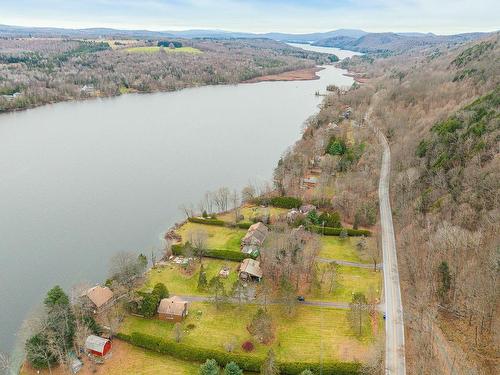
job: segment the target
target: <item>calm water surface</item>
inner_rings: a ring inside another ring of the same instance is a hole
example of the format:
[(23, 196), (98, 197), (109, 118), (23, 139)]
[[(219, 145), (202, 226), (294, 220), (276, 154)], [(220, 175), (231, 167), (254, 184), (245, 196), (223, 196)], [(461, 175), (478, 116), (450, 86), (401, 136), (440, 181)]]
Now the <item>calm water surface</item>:
[(321, 99), (313, 94), (324, 89), (328, 84), (351, 85), (352, 79), (342, 75), (343, 71), (330, 66), (319, 73), (320, 80), (296, 82), (275, 82), (194, 88), (171, 93), (126, 95), (122, 97), (56, 104), (22, 112), (0, 115), (0, 351), (9, 352), (16, 345), (16, 333), (27, 313), (40, 302), (47, 290), (57, 283), (67, 288), (81, 281), (96, 283), (106, 278), (110, 256), (120, 250), (147, 251), (160, 245), (161, 232), (183, 217), (178, 205), (198, 201), (206, 191), (223, 186), (240, 189), (250, 180), (268, 180), (281, 153), (298, 138), (303, 121), (315, 112)]
[(311, 51), (323, 53), (333, 54), (338, 55), (339, 59), (343, 59), (347, 57), (351, 57), (355, 55), (362, 55), (362, 53), (350, 51), (332, 47), (327, 47), (315, 46), (307, 44), (289, 43), (288, 42), (289, 45), (306, 50)]

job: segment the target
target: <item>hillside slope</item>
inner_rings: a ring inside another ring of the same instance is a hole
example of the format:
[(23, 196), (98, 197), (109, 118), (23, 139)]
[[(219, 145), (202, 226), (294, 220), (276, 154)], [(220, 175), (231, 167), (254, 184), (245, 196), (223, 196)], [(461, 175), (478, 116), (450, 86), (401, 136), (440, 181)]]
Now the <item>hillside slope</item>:
[(497, 374), (500, 356), (498, 335), (500, 262), (498, 229), (500, 225), (500, 136), (499, 41), (497, 36), (456, 49), (446, 48), (430, 51), (420, 58), (392, 58), (365, 65), (366, 72), (374, 77), (373, 84), (377, 86), (379, 100), (373, 116), (378, 126), (384, 129), (391, 141), (393, 160), (392, 194), (407, 332), (408, 373), (441, 374), (452, 373), (452, 367), (462, 373)]

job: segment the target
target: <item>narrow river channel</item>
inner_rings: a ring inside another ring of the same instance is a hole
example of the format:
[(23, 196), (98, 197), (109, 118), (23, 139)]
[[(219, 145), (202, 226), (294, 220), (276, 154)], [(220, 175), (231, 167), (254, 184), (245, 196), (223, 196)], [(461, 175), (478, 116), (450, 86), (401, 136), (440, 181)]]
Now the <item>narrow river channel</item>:
[(346, 72), (329, 65), (319, 73), (320, 79), (311, 81), (279, 82), (202, 87), (167, 93), (126, 95), (122, 97), (56, 104), (21, 112), (0, 115), (0, 351), (11, 352), (21, 341), (16, 333), (29, 312), (39, 304), (43, 295), (55, 284), (68, 288), (81, 281), (96, 283), (106, 278), (109, 258), (119, 250), (149, 252), (160, 245), (161, 232), (183, 217), (179, 207), (183, 203), (197, 203), (206, 191), (224, 186), (239, 190), (249, 181), (269, 180), (274, 167), (282, 152), (299, 137), (302, 123), (315, 112), (322, 97), (315, 96), (316, 91), (324, 92), (327, 85), (351, 86), (352, 79), (342, 75)]

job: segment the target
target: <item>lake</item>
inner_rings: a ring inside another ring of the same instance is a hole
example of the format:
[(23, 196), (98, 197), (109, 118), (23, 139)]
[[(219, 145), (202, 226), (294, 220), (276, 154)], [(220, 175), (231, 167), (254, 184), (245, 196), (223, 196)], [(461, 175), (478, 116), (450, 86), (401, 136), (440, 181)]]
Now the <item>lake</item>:
[(337, 55), (339, 58), (341, 60), (347, 57), (351, 57), (357, 55), (363, 55), (362, 53), (345, 50), (333, 47), (329, 47), (315, 46), (308, 44), (290, 43), (286, 43), (294, 47), (295, 47), (310, 51)]
[(79, 282), (98, 283), (106, 278), (110, 257), (119, 250), (147, 252), (160, 246), (162, 232), (183, 217), (179, 205), (198, 202), (206, 191), (224, 186), (239, 190), (250, 181), (269, 180), (279, 157), (299, 136), (304, 121), (316, 111), (321, 98), (314, 95), (317, 90), (323, 92), (328, 84), (351, 86), (353, 79), (342, 75), (345, 71), (329, 66), (319, 72), (320, 79), (311, 81), (277, 82), (202, 87), (167, 93), (133, 94), (112, 98), (54, 104), (30, 110), (0, 115), (0, 351), (10, 352), (16, 343), (16, 333), (28, 313), (37, 306), (48, 289), (58, 283), (66, 289)]

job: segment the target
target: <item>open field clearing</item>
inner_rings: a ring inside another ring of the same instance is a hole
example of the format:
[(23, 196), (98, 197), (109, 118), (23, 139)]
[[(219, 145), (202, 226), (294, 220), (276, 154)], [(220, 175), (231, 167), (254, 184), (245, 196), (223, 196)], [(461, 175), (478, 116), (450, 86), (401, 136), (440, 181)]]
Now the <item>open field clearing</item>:
[(207, 233), (208, 237), (206, 245), (208, 249), (219, 249), (240, 251), (241, 240), (245, 235), (247, 231), (243, 229), (235, 228), (231, 228), (216, 226), (186, 222), (177, 232), (182, 238), (182, 243), (189, 241), (190, 233), (193, 233), (197, 231), (202, 231)]
[[(319, 255), (322, 258), (343, 260), (360, 263), (365, 263), (369, 264), (371, 261), (357, 250), (356, 245), (360, 238), (350, 237), (343, 239), (337, 236), (323, 236), (321, 239), (322, 246)], [(366, 240), (368, 246), (376, 246), (375, 238), (369, 237)]]
[[(154, 352), (141, 349), (119, 340), (114, 340), (110, 358), (106, 359), (104, 365), (97, 365), (94, 370), (84, 355), (84, 367), (77, 373), (80, 375), (118, 375), (127, 374), (142, 375), (165, 374), (188, 375), (197, 374), (199, 368), (199, 364), (180, 360), (170, 356), (158, 354)], [(34, 375), (36, 374), (49, 375), (49, 370), (41, 370), (38, 372), (28, 366), (24, 366), (19, 375)], [(51, 375), (66, 375), (68, 372), (59, 367), (51, 370)]]
[[(339, 266), (338, 271), (338, 275), (332, 292), (330, 294), (330, 280), (327, 275), (323, 280), (322, 291), (318, 289), (312, 291), (308, 300), (350, 302), (354, 293), (359, 292), (363, 293), (368, 299), (380, 298), (380, 294), (382, 289), (382, 272), (379, 271), (375, 272), (373, 270), (355, 267), (343, 266)], [(320, 276), (322, 271), (328, 265), (324, 263), (318, 263)]]
[(196, 48), (191, 47), (169, 48), (162, 47), (156, 46), (144, 46), (140, 47), (132, 47), (124, 49), (124, 51), (132, 53), (145, 53), (149, 54), (153, 53), (157, 53), (161, 50), (167, 53), (183, 53), (196, 54), (200, 54), (203, 52)]
[[(309, 306), (297, 306), (295, 315), (291, 317), (282, 315), (281, 307), (274, 305), (268, 307), (276, 326), (276, 335), (274, 341), (269, 345), (263, 345), (254, 340), (246, 328), (259, 306), (254, 305), (230, 306), (217, 310), (215, 306), (205, 303), (191, 303), (189, 314), (182, 324), (185, 336), (182, 340), (183, 344), (220, 350), (224, 351), (224, 345), (233, 340), (237, 343), (235, 353), (243, 353), (241, 346), (247, 339), (255, 343), (254, 355), (264, 357), (268, 350), (272, 347), (280, 361), (294, 361), (319, 362), (321, 350), (324, 360), (336, 360), (349, 361), (366, 359), (370, 354), (374, 337), (371, 324), (367, 320), (363, 327), (362, 337), (356, 337), (349, 327), (347, 319), (347, 311)], [(146, 319), (135, 317), (127, 317), (121, 329), (122, 333), (130, 334), (134, 331), (165, 338), (173, 338), (173, 323), (154, 319)], [(190, 330), (187, 325), (195, 325)]]
[[(194, 263), (194, 270), (191, 274), (184, 271), (181, 265), (173, 264), (164, 267), (152, 269), (148, 274), (144, 288), (147, 289), (153, 288), (155, 284), (160, 282), (166, 285), (171, 295), (208, 295), (208, 291), (199, 291), (197, 287), (200, 268), (200, 263), (196, 260)], [(236, 262), (207, 258), (203, 258), (203, 265), (209, 282), (212, 277), (216, 276), (223, 266), (230, 267), (230, 272), (229, 276), (221, 279), (224, 284), (226, 291), (230, 290), (233, 284), (236, 280), (238, 276), (238, 268), (240, 263)]]

